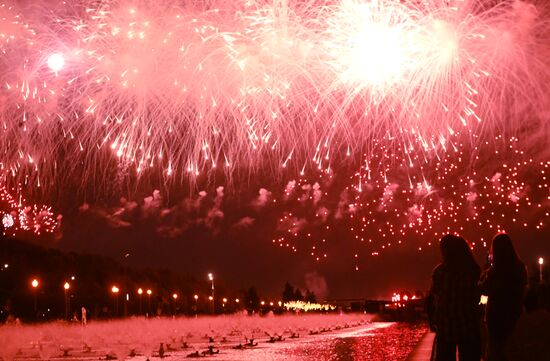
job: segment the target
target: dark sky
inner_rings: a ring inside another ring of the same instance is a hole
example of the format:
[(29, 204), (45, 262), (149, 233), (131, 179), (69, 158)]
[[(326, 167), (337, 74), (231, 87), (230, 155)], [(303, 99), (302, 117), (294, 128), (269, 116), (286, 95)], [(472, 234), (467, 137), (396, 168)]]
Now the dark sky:
[[(265, 296), (278, 297), (286, 280), (302, 288), (310, 288), (324, 298), (388, 297), (396, 290), (426, 290), (429, 286), (431, 271), (440, 258), (436, 240), (449, 227), (463, 235), (473, 243), (476, 256), (482, 265), (495, 230), (492, 226), (498, 223), (511, 234), (523, 259), (531, 266), (540, 255), (550, 258), (549, 230), (546, 224), (547, 203), (540, 199), (548, 189), (539, 194), (530, 190), (517, 199), (519, 213), (514, 213), (514, 201), (498, 206), (498, 196), (482, 197), (483, 191), (475, 201), (478, 208), (488, 207), (477, 217), (482, 226), (468, 218), (471, 204), (463, 204), (442, 215), (428, 227), (424, 227), (441, 204), (453, 204), (464, 199), (457, 197), (446, 199), (442, 184), (434, 194), (420, 196), (425, 208), (416, 223), (402, 234), (391, 234), (392, 227), (410, 221), (406, 199), (410, 194), (396, 185), (375, 187), (362, 193), (359, 200), (349, 196), (344, 203), (342, 194), (352, 194), (350, 190), (343, 186), (346, 182), (327, 180), (332, 177), (321, 176), (309, 181), (303, 179), (293, 183), (271, 181), (269, 189), (254, 184), (244, 190), (237, 185), (227, 188), (208, 186), (176, 201), (157, 191), (128, 199), (124, 198), (109, 207), (85, 203), (63, 215), (63, 236), (56, 246), (65, 250), (82, 251), (104, 255), (120, 260), (125, 253), (130, 252), (129, 264), (140, 267), (165, 267), (206, 280), (207, 272), (214, 272), (218, 281), (237, 290), (254, 284)], [(496, 184), (501, 188), (507, 188), (504, 174)], [(545, 226), (539, 231), (534, 227), (541, 216)], [(351, 203), (364, 206), (352, 212)], [(529, 220), (528, 226), (510, 220)], [(536, 207), (535, 195), (543, 205)], [(393, 193), (389, 202), (387, 193), (389, 188)], [(318, 215), (324, 211), (330, 214), (324, 218)], [(494, 187), (495, 179), (485, 182)], [(338, 215), (340, 207), (346, 209), (342, 215)], [(527, 168), (526, 174), (532, 174), (534, 170)], [(480, 240), (481, 236), (487, 243), (484, 247)], [(289, 196), (289, 184), (294, 186)], [(362, 243), (357, 235), (366, 238)], [(272, 241), (285, 238), (281, 243)]]
[[(221, 234), (214, 238), (204, 232), (197, 232), (181, 238), (162, 238), (152, 232), (146, 232), (140, 227), (113, 230), (97, 222), (81, 221), (66, 226), (65, 236), (59, 244), (60, 249), (83, 251), (105, 255), (121, 260), (124, 253), (130, 252), (129, 264), (136, 266), (167, 267), (180, 272), (186, 272), (205, 279), (208, 272), (213, 272), (218, 280), (230, 287), (238, 289), (256, 285), (264, 296), (278, 297), (286, 280), (299, 287), (309, 287), (329, 298), (388, 297), (395, 290), (424, 290), (429, 287), (430, 275), (439, 258), (437, 246), (419, 252), (406, 247), (393, 249), (378, 256), (362, 255), (359, 261), (359, 271), (355, 270), (355, 261), (348, 245), (340, 244), (341, 252), (332, 252), (326, 260), (318, 262), (302, 253), (293, 253), (273, 245), (260, 230), (232, 232)], [(511, 232), (519, 252), (526, 263), (534, 264), (540, 255), (550, 256), (548, 233), (535, 235), (531, 232)], [(476, 255), (481, 264), (484, 252), (480, 250)]]
[[(369, 297), (383, 297), (395, 290), (403, 289), (408, 290), (424, 289), (428, 287), (430, 272), (437, 260), (437, 248), (421, 252), (405, 250), (395, 250), (380, 256), (363, 255), (359, 263), (359, 271), (355, 271), (355, 261), (349, 247), (342, 242), (340, 252), (331, 253), (326, 260), (318, 262), (302, 252), (294, 253), (274, 245), (259, 229), (232, 231), (213, 237), (205, 232), (192, 232), (186, 237), (162, 238), (152, 232), (146, 232), (140, 227), (114, 230), (91, 222), (81, 220), (66, 228), (65, 236), (59, 245), (60, 248), (101, 254), (121, 259), (123, 254), (130, 251), (129, 263), (135, 266), (167, 267), (182, 272), (187, 272), (205, 279), (208, 272), (213, 272), (220, 281), (231, 287), (242, 288), (255, 284), (264, 295), (275, 297), (279, 295), (286, 280), (299, 287), (310, 287), (330, 298)], [(322, 285), (326, 281), (326, 291)]]

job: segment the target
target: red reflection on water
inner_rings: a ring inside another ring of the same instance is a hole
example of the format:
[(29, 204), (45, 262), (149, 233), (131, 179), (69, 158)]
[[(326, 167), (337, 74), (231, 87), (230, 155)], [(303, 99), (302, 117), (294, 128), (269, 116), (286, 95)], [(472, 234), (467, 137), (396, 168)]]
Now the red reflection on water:
[(367, 333), (353, 337), (337, 337), (321, 341), (304, 344), (304, 346), (288, 350), (290, 355), (287, 359), (294, 360), (333, 360), (337, 361), (358, 360), (380, 361), (385, 360), (405, 360), (427, 330), (425, 325), (421, 325), (404, 323), (399, 323), (383, 328), (377, 328)]

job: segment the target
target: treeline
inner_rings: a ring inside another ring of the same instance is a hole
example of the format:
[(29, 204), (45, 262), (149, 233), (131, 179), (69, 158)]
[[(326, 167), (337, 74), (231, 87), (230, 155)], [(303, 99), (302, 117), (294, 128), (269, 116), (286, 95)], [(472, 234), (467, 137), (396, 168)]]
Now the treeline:
[(24, 321), (42, 321), (65, 318), (72, 319), (81, 319), (82, 307), (86, 308), (87, 319), (95, 319), (143, 315), (154, 316), (226, 313), (245, 310), (250, 313), (283, 312), (285, 303), (291, 301), (316, 302), (315, 294), (307, 289), (304, 293), (286, 282), (281, 296), (276, 299), (262, 299), (258, 291), (254, 286), (241, 290), (231, 290), (224, 286), (222, 282), (216, 281), (214, 296), (209, 282), (189, 275), (182, 275), (167, 269), (132, 268), (110, 258), (89, 254), (67, 253), (17, 240), (0, 236), (0, 323), (17, 319)]
[(302, 292), (299, 288), (294, 288), (291, 284), (287, 282), (284, 286), (282, 295), (282, 299), (283, 303), (294, 301), (302, 301), (312, 303), (317, 303), (316, 295), (311, 291), (307, 289), (303, 295)]
[[(181, 275), (166, 269), (139, 269), (127, 267), (121, 263), (109, 258), (88, 254), (66, 253), (3, 237), (0, 240), (0, 320), (6, 320), (10, 316), (26, 320), (39, 320), (65, 317), (66, 298), (70, 306), (69, 319), (76, 313), (80, 317), (82, 306), (87, 309), (88, 318), (112, 317), (137, 314), (164, 315), (178, 313), (194, 313), (218, 311), (222, 306), (221, 298), (238, 297), (240, 293), (229, 293), (221, 283), (216, 285), (215, 309), (212, 308), (212, 301), (208, 300), (211, 291), (208, 282), (198, 280), (190, 275)], [(69, 283), (69, 289), (65, 291), (64, 284)], [(118, 294), (113, 292), (113, 285), (118, 289)], [(33, 287), (32, 282), (36, 278), (37, 286)], [(138, 294), (138, 288), (142, 288), (142, 295)], [(151, 294), (146, 293), (151, 289)]]

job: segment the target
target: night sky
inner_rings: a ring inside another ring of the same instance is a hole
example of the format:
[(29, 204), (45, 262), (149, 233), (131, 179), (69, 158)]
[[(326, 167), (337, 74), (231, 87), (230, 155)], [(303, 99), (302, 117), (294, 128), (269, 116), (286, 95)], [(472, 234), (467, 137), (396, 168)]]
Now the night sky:
[(317, 1), (305, 2), (150, 1), (134, 2), (50, 1), (44, 4), (26, 0), (0, 7), (0, 213), (6, 234), (64, 250), (106, 255), (119, 261), (129, 252), (128, 263), (136, 267), (164, 267), (202, 279), (211, 271), (221, 283), (237, 290), (254, 285), (266, 296), (278, 297), (285, 282), (314, 291), (320, 299), (387, 298), (395, 291), (426, 290), (439, 257), (438, 238), (454, 231), (469, 240), (482, 266), (495, 233), (509, 232), (531, 272), (538, 257), (550, 258), (550, 104), (550, 36), (547, 8), (526, 2), (505, 3), (495, 8), (478, 1), (422, 2)]
[[(429, 287), (431, 271), (440, 259), (436, 233), (450, 227), (472, 241), (478, 261), (483, 265), (495, 229), (455, 216), (445, 216), (421, 234), (411, 231), (402, 235), (384, 236), (378, 230), (384, 219), (396, 221), (393, 214), (388, 215), (376, 204), (373, 216), (377, 221), (363, 232), (356, 228), (352, 215), (358, 218), (372, 211), (373, 205), (350, 214), (349, 208), (342, 217), (337, 215), (342, 193), (335, 191), (342, 188), (340, 182), (322, 184), (321, 189), (327, 188), (320, 200), (315, 201), (313, 182), (297, 188), (287, 197), (288, 183), (272, 181), (269, 189), (257, 186), (242, 187), (235, 183), (228, 189), (212, 186), (176, 201), (156, 191), (144, 196), (135, 196), (136, 202), (123, 198), (111, 206), (82, 203), (78, 209), (68, 207), (62, 222), (62, 238), (53, 245), (64, 250), (73, 250), (105, 255), (121, 261), (124, 254), (129, 252), (128, 264), (138, 267), (165, 267), (200, 278), (212, 271), (220, 282), (237, 290), (254, 285), (267, 296), (278, 297), (286, 280), (302, 288), (313, 289), (321, 298), (387, 298), (395, 291), (425, 290)], [(548, 226), (536, 231), (533, 224), (541, 212), (528, 207), (522, 207), (519, 216), (513, 216), (505, 212), (508, 223), (501, 223), (514, 239), (520, 255), (531, 268), (539, 257), (550, 254)], [(377, 204), (385, 200), (384, 190), (361, 196), (376, 200)], [(512, 217), (529, 218), (530, 225), (526, 227), (511, 222)], [(357, 234), (372, 239), (372, 244), (355, 238)], [(295, 217), (290, 225), (281, 218), (290, 214)], [(328, 212), (329, 216), (319, 220), (319, 210)], [(481, 236), (487, 242), (484, 247), (480, 241)], [(286, 237), (283, 246), (277, 240)], [(392, 246), (383, 247), (388, 239)], [(423, 229), (416, 225), (411, 230)], [(289, 234), (289, 228), (298, 235)], [(430, 204), (429, 198), (424, 200), (425, 204)], [(406, 208), (403, 204), (399, 204), (400, 209)]]

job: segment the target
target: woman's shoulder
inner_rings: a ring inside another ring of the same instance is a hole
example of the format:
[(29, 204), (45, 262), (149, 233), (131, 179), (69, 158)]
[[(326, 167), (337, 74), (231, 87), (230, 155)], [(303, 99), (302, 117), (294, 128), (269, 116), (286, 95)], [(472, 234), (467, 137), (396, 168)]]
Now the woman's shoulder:
[(432, 274), (434, 276), (439, 275), (445, 271), (446, 265), (444, 263), (440, 263), (433, 269)]

